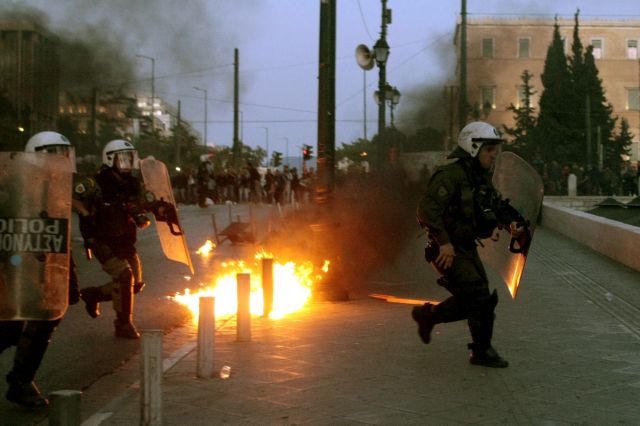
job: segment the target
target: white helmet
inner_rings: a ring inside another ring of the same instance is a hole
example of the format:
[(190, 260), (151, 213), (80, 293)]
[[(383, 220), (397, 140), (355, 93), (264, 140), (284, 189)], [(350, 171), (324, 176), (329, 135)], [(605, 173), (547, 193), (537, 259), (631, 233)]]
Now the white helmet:
[(476, 157), (481, 148), (485, 144), (498, 144), (503, 142), (500, 132), (496, 128), (485, 122), (476, 121), (468, 124), (460, 131), (458, 138), (458, 146), (448, 158), (458, 158), (465, 156), (464, 152), (472, 157)]
[(137, 151), (131, 142), (121, 139), (116, 139), (107, 143), (103, 149), (102, 156), (102, 160), (104, 165), (115, 168), (120, 172), (127, 173), (139, 168), (139, 164)]
[(42, 151), (53, 152), (65, 152), (71, 149), (72, 146), (68, 138), (61, 134), (53, 131), (43, 131), (32, 136), (28, 141), (25, 147), (25, 152), (38, 152)]

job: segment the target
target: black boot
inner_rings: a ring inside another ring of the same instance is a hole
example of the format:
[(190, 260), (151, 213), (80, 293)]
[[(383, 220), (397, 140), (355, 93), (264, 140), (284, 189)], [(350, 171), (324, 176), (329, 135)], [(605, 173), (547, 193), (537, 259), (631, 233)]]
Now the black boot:
[(85, 303), (85, 308), (87, 312), (92, 318), (96, 318), (100, 316), (100, 302), (105, 301), (111, 300), (111, 296), (104, 293), (102, 287), (89, 287), (81, 290), (81, 298)]
[(12, 402), (28, 408), (42, 408), (48, 406), (49, 402), (46, 397), (43, 396), (35, 383), (33, 381), (26, 383), (14, 382), (10, 382), (8, 390), (6, 394), (6, 399)]
[(120, 286), (120, 303), (119, 310), (117, 310), (117, 317), (114, 321), (115, 333), (116, 337), (132, 339), (137, 339), (141, 336), (133, 323), (133, 288), (132, 284), (122, 283)]
[(476, 365), (494, 368), (505, 368), (509, 366), (508, 362), (498, 354), (492, 346), (489, 346), (485, 348), (479, 348), (474, 344), (469, 344), (469, 348), (472, 352), (469, 360), (471, 364)]
[(426, 302), (423, 306), (415, 306), (412, 310), (412, 319), (418, 323), (418, 333), (423, 343), (428, 344), (430, 343), (431, 336), (430, 335), (433, 328), (437, 322), (435, 321), (433, 313), (433, 309), (434, 305)]
[(38, 408), (48, 405), (48, 401), (40, 392), (33, 380), (43, 358), (49, 343), (52, 334), (59, 322), (58, 320), (53, 321), (27, 321), (16, 346), (13, 367), (7, 376), (7, 381), (9, 386), (6, 397), (9, 401), (31, 408)]
[(133, 291), (135, 295), (136, 294), (140, 293), (145, 288), (146, 284), (145, 282), (141, 281), (138, 282), (134, 283)]

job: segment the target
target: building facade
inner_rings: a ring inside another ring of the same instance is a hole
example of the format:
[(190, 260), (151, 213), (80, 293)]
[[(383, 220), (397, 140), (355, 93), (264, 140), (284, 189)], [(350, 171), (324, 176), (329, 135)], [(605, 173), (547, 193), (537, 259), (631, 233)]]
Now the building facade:
[[(467, 100), (474, 110), (472, 114), (497, 126), (514, 127), (513, 113), (507, 110), (510, 104), (520, 106), (523, 99), (521, 74), (527, 69), (533, 76), (529, 84), (536, 93), (530, 102), (539, 113), (538, 103), (543, 89), (541, 78), (548, 48), (552, 40), (554, 25), (554, 19), (477, 18), (467, 20)], [(634, 137), (631, 160), (640, 161), (640, 20), (587, 20), (579, 22), (579, 36), (584, 46), (592, 45), (594, 55), (607, 100), (613, 106), (613, 115), (627, 120)], [(559, 30), (565, 45), (565, 52), (570, 54), (575, 23), (573, 19), (558, 19)], [(460, 72), (460, 24), (458, 24), (455, 39), (457, 55), (457, 76)], [(457, 134), (457, 118), (452, 115), (450, 119), (452, 134)], [(450, 100), (457, 102), (457, 96), (449, 96)]]
[(43, 130), (55, 128), (58, 109), (59, 71), (59, 60), (56, 48), (56, 39), (42, 28), (32, 22), (20, 20), (7, 21), (0, 21), (0, 96), (7, 101), (12, 112), (9, 118), (3, 116), (3, 120), (15, 121), (15, 128), (27, 134), (31, 134)]

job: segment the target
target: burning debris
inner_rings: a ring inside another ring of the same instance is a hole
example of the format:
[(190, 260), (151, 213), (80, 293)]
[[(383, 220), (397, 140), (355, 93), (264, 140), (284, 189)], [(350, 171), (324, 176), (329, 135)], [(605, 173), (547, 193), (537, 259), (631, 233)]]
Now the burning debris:
[[(275, 320), (302, 309), (312, 296), (313, 288), (321, 282), (329, 271), (329, 261), (325, 261), (320, 268), (316, 268), (311, 261), (296, 262), (279, 260), (272, 254), (262, 250), (255, 254), (251, 261), (240, 260), (222, 262), (212, 283), (201, 283), (197, 290), (186, 289), (183, 293), (176, 293), (171, 299), (189, 308), (195, 321), (199, 316), (199, 297), (215, 297), (215, 310), (216, 316), (232, 315), (236, 313), (237, 305), (237, 280), (236, 275), (240, 273), (247, 273), (251, 275), (250, 286), (250, 295), (251, 315), (264, 315), (264, 288), (261, 263), (263, 259), (273, 259), (273, 306), (268, 316)], [(202, 256), (212, 256), (215, 245), (208, 241), (196, 252)]]

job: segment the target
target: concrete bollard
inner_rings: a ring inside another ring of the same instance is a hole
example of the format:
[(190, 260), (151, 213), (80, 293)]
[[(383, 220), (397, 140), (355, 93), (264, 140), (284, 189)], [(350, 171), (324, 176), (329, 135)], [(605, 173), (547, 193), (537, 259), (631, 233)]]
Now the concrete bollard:
[(569, 173), (567, 187), (568, 185), (568, 196), (573, 197), (577, 196), (577, 176), (574, 174), (570, 174)]
[(250, 274), (246, 273), (237, 273), (237, 341), (251, 341), (251, 327), (250, 304)]
[(141, 330), (141, 344), (142, 356), (141, 373), (142, 377), (141, 384), (141, 407), (140, 424), (147, 426), (162, 425), (162, 385), (163, 363), (162, 344), (163, 334), (163, 330)]
[(51, 406), (49, 416), (49, 426), (77, 426), (81, 425), (81, 398), (82, 392), (74, 390), (58, 390), (50, 393)]
[(273, 310), (274, 288), (273, 263), (273, 259), (263, 258), (262, 261), (262, 276), (263, 298), (263, 316), (267, 318)]
[(214, 368), (215, 332), (215, 297), (199, 297), (199, 315), (197, 341), (197, 377), (202, 378), (210, 378), (213, 376)]

